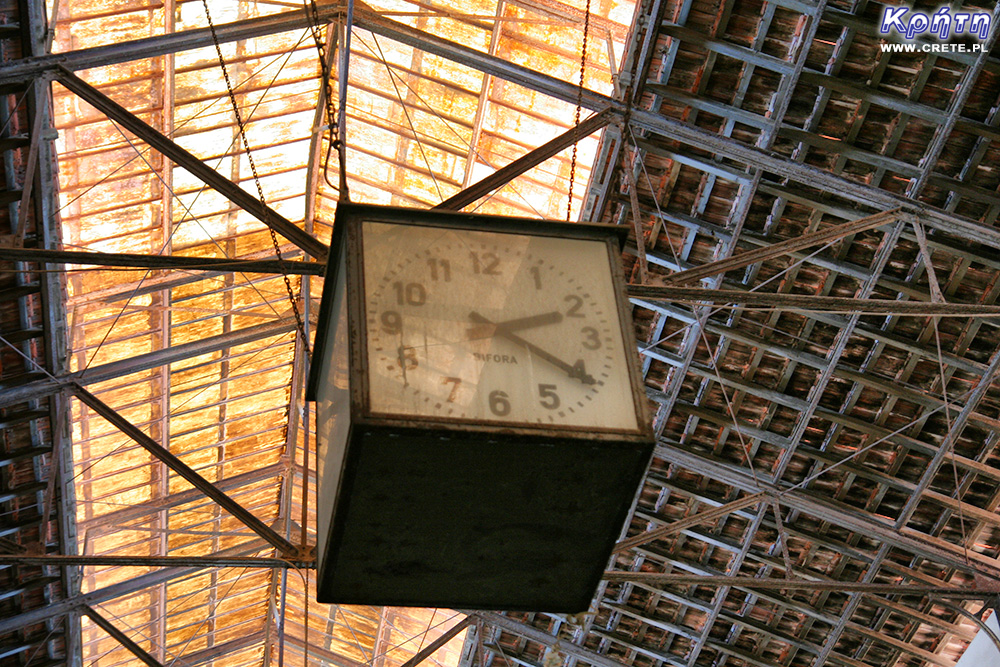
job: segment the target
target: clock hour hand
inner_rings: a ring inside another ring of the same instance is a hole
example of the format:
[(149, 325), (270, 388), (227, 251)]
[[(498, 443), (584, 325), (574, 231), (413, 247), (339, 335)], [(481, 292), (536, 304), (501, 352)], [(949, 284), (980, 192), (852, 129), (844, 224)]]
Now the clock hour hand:
[(558, 323), (564, 318), (558, 310), (550, 312), (493, 323), (474, 312), (470, 314), (470, 318), (481, 323), (477, 326), (469, 328), (467, 332), (469, 340), (492, 337), (500, 331), (510, 332)]
[[(595, 384), (596, 380), (591, 375), (564, 361), (515, 334), (506, 327), (502, 327), (502, 323), (494, 323), (473, 310), (469, 316), (472, 321), (484, 325), (489, 325), (495, 328), (496, 333), (525, 348), (535, 355), (543, 359), (566, 373), (572, 378), (578, 379), (585, 384)], [(515, 322), (519, 320), (511, 320)]]

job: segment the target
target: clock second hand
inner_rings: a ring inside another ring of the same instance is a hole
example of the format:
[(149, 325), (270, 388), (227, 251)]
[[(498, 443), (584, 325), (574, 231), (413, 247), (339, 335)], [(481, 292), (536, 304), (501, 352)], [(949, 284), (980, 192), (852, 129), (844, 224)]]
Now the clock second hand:
[[(564, 361), (524, 339), (502, 326), (505, 323), (495, 323), (474, 311), (468, 316), (472, 321), (481, 324), (494, 326), (497, 333), (515, 343), (524, 347), (534, 354), (567, 373), (571, 377), (579, 379), (583, 384), (595, 384), (596, 380), (588, 374), (579, 372), (570, 364)], [(508, 321), (514, 323), (533, 318), (519, 318), (521, 319)]]

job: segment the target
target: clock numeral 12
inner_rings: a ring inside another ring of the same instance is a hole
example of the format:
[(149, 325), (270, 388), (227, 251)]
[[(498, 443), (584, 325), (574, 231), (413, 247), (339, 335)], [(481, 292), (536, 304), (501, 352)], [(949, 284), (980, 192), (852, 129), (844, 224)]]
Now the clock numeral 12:
[(490, 275), (499, 275), (500, 272), (498, 268), (500, 260), (498, 256), (492, 253), (484, 253), (481, 258), (479, 254), (475, 252), (470, 252), (473, 265), (473, 270), (475, 274)]

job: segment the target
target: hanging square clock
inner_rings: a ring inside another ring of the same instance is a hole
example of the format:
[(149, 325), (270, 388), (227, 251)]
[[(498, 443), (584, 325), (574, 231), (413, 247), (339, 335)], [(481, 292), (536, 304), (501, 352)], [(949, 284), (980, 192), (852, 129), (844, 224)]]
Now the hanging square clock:
[(318, 411), (318, 599), (323, 602), (574, 612), (586, 610), (641, 482), (653, 445), (619, 259), (623, 232), (621, 228), (349, 204), (339, 205), (308, 389)]

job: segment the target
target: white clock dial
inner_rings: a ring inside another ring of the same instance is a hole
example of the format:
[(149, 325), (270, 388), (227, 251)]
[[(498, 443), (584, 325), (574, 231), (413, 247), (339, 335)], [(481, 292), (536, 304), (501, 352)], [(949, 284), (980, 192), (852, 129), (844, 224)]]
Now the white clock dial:
[(566, 425), (616, 431), (638, 429), (628, 369), (627, 350), (621, 333), (606, 244), (600, 241), (369, 222), (363, 224), (364, 280), (370, 408), (373, 413), (519, 424)]

